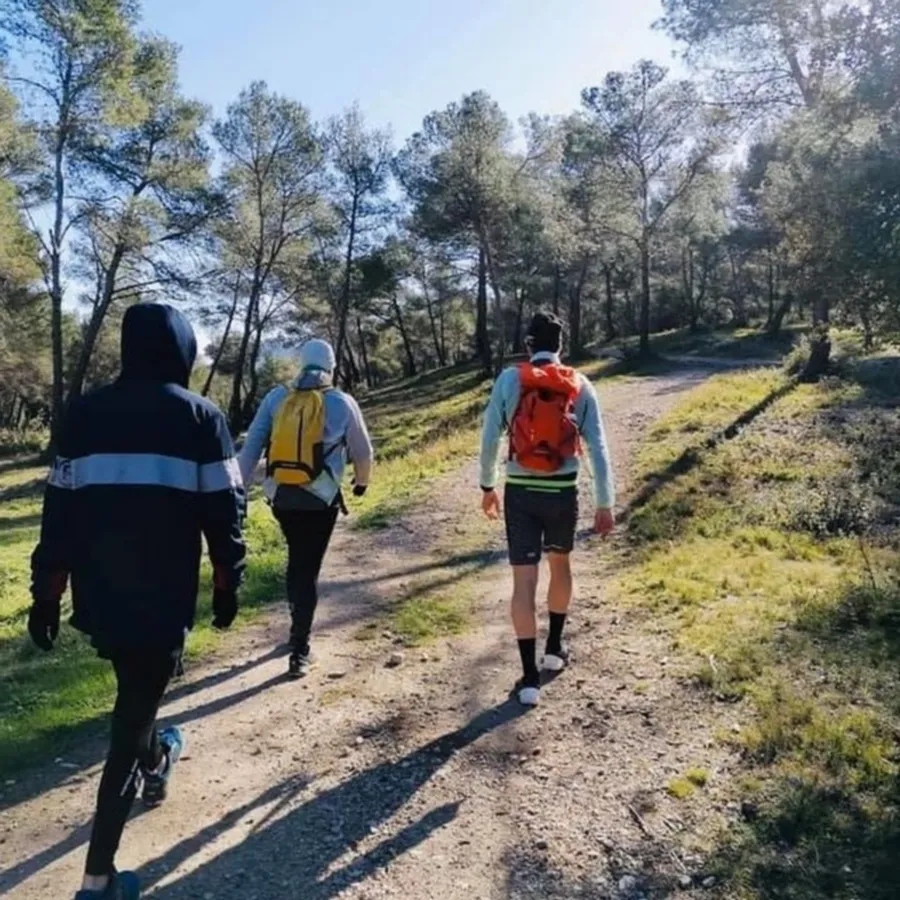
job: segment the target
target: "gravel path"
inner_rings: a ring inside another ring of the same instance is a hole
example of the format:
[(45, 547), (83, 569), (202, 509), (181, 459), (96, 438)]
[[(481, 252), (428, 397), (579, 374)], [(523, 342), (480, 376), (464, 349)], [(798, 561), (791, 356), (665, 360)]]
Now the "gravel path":
[[(723, 775), (733, 763), (711, 737), (733, 723), (681, 680), (669, 646), (648, 621), (620, 609), (602, 594), (612, 565), (627, 549), (584, 537), (576, 555), (577, 597), (569, 632), (576, 657), (574, 667), (546, 689), (541, 707), (525, 716), (507, 697), (519, 663), (507, 622), (508, 575), (499, 528), (479, 519), (474, 459), (462, 472), (437, 484), (423, 503), (392, 528), (373, 534), (340, 530), (325, 569), (326, 591), (314, 648), (320, 664), (301, 684), (283, 680), (286, 613), (275, 610), (259, 625), (229, 637), (219, 657), (194, 670), (172, 691), (161, 716), (184, 725), (189, 744), (165, 808), (135, 815), (126, 830), (119, 864), (140, 869), (148, 896), (176, 900), (324, 900), (328, 898), (486, 899), (491, 898), (626, 898), (704, 895), (703, 836), (729, 814)], [(70, 896), (82, 867), (103, 744), (93, 740), (78, 753), (3, 787), (0, 802), (0, 895), (25, 900)], [(473, 592), (476, 626), (463, 636), (402, 653), (381, 625), (357, 638), (392, 596), (425, 582)], [(616, 382), (601, 393), (621, 492), (628, 495), (630, 461), (646, 427), (709, 372), (685, 370), (666, 376)], [(686, 804), (667, 797), (666, 781), (696, 765), (711, 771), (710, 787)], [(469, 567), (461, 584), (459, 563)]]

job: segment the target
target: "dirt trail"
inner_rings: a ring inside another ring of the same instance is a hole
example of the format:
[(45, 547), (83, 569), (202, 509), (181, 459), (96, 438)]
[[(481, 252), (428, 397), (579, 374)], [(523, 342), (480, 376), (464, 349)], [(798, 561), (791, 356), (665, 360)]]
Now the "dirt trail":
[[(542, 706), (526, 716), (506, 698), (519, 664), (507, 623), (508, 568), (500, 561), (501, 533), (478, 519), (475, 464), (440, 483), (400, 524), (373, 535), (341, 529), (326, 566), (324, 601), (314, 647), (320, 664), (302, 684), (283, 680), (286, 613), (274, 610), (261, 624), (229, 638), (220, 657), (194, 670), (172, 692), (161, 717), (184, 725), (189, 744), (165, 808), (135, 815), (127, 828), (118, 863), (140, 869), (148, 897), (265, 900), (344, 898), (588, 898), (690, 896), (689, 881), (703, 883), (702, 858), (685, 852), (682, 833), (699, 833), (728, 811), (716, 791), (717, 776), (730, 762), (711, 739), (716, 728), (730, 725), (677, 678), (666, 642), (649, 623), (602, 602), (604, 581), (618, 549), (585, 538), (576, 552), (577, 596), (570, 633), (577, 664), (544, 691)], [(25, 900), (70, 896), (83, 862), (103, 743), (98, 741), (5, 789), (15, 802), (0, 812), (0, 895)], [(357, 640), (361, 627), (377, 616), (386, 600), (422, 581), (447, 583), (447, 590), (470, 590), (477, 599), (475, 626), (467, 634), (402, 654), (381, 625), (372, 640)], [(601, 393), (621, 492), (627, 494), (631, 458), (646, 426), (708, 372), (688, 371), (615, 383)], [(714, 773), (703, 799), (685, 805), (666, 797), (665, 783), (693, 765)], [(463, 588), (455, 583), (461, 561), (470, 569)]]

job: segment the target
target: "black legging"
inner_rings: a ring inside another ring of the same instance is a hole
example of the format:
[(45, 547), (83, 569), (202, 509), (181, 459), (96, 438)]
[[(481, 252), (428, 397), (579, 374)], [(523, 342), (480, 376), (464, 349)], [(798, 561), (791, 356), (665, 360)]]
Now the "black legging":
[(139, 767), (150, 770), (156, 769), (162, 761), (163, 754), (156, 726), (156, 718), (161, 700), (175, 669), (177, 653), (123, 655), (112, 660), (117, 679), (117, 696), (112, 715), (110, 748), (101, 780), (85, 872), (92, 876), (104, 876), (111, 873), (124, 826), (135, 797)]
[(287, 591), (292, 620), (291, 631), (291, 648), (293, 652), (305, 654), (309, 652), (309, 639), (318, 600), (317, 583), (322, 563), (336, 523), (338, 512), (337, 507), (321, 510), (283, 511), (276, 514), (288, 546)]

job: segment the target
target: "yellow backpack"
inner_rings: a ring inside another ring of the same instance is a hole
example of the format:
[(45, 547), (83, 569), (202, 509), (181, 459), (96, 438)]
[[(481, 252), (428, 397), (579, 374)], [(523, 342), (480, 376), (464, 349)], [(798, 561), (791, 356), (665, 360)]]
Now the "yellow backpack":
[(269, 446), (267, 466), (268, 474), (277, 485), (303, 487), (310, 485), (325, 471), (325, 451), (324, 442), (325, 420), (325, 406), (324, 391), (320, 389), (292, 389), (275, 414)]

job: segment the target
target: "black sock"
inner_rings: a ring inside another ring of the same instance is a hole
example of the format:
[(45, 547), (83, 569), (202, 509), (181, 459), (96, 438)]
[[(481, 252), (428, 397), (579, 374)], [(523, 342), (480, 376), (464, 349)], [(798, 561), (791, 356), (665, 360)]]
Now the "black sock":
[(546, 652), (549, 654), (558, 654), (562, 649), (562, 635), (567, 616), (565, 613), (555, 613), (551, 612), (549, 615), (549, 633), (546, 646)]
[(519, 639), (518, 644), (523, 670), (525, 681), (529, 686), (535, 686), (539, 683), (540, 677), (536, 661), (536, 639), (532, 638), (530, 639)]

